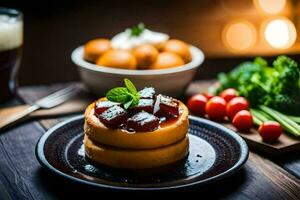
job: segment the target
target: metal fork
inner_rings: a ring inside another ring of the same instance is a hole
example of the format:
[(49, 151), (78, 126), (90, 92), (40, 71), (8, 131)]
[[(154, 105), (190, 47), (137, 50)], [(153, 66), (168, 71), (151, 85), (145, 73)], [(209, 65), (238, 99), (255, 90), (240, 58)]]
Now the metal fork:
[(13, 125), (18, 122), (31, 113), (39, 109), (47, 109), (52, 108), (68, 100), (74, 96), (75, 95), (76, 95), (79, 90), (74, 86), (69, 86), (52, 94), (43, 98), (38, 100), (29, 107), (22, 111), (15, 114), (11, 115), (4, 119), (0, 119), (0, 129), (6, 128)]

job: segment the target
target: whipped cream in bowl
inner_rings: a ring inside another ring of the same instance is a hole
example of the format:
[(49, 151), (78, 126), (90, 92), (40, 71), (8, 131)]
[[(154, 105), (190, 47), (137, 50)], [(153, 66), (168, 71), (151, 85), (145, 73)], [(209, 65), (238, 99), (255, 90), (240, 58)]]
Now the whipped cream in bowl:
[[(192, 80), (198, 68), (204, 62), (204, 54), (200, 49), (193, 45), (187, 44), (191, 55), (191, 60), (183, 64), (183, 65), (159, 69), (154, 69), (150, 67), (146, 69), (131, 69), (124, 67), (120, 68), (97, 64), (84, 59), (85, 45), (80, 46), (72, 52), (72, 61), (77, 67), (80, 76), (86, 87), (93, 93), (99, 95), (104, 95), (109, 88), (118, 86), (125, 78), (129, 78), (136, 83), (137, 88), (139, 88), (146, 84), (156, 88), (158, 92), (163, 93), (169, 96), (178, 97)], [(146, 28), (140, 24), (138, 25), (127, 29), (117, 34), (109, 40), (111, 47), (107, 54), (110, 55), (112, 51), (123, 54), (119, 58), (115, 53), (114, 56), (106, 57), (117, 63), (124, 61), (124, 53), (128, 59), (128, 52), (134, 56), (133, 52), (143, 45), (148, 44), (156, 48), (157, 48), (158, 54), (165, 54), (165, 50), (159, 48), (165, 44), (172, 40), (168, 34), (153, 31)]]
[(139, 23), (139, 25), (134, 27), (130, 29), (127, 29), (123, 32), (119, 33), (112, 38), (111, 40), (111, 44), (113, 48), (120, 49), (128, 50), (133, 49), (133, 48), (143, 44), (154, 44), (152, 45), (159, 44), (165, 42), (170, 39), (169, 35), (163, 33), (152, 31), (148, 29), (145, 29), (143, 25)]

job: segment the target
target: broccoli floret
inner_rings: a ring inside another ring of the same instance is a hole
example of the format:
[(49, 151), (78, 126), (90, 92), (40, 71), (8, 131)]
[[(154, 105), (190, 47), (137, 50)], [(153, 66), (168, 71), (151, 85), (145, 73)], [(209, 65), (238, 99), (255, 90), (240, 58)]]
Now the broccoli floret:
[(223, 73), (219, 74), (220, 87), (216, 90), (218, 93), (227, 88), (231, 87), (236, 88), (241, 96), (247, 97), (252, 106), (262, 105), (266, 105), (283, 112), (291, 114), (300, 115), (300, 72), (296, 62), (290, 58), (283, 56), (279, 56), (273, 63), (273, 67), (269, 67), (267, 61), (259, 57), (252, 62), (244, 62), (227, 74)]
[(218, 93), (227, 88), (231, 87), (237, 89), (240, 95), (245, 97), (249, 99), (252, 105), (257, 105), (262, 103), (260, 102), (266, 101), (263, 98), (269, 91), (270, 86), (268, 77), (270, 72), (267, 61), (261, 58), (256, 58), (254, 62), (246, 62), (242, 63), (236, 68), (227, 74), (221, 72), (218, 77), (221, 85), (217, 90)]
[(254, 59), (254, 63), (261, 66), (262, 67), (268, 67), (268, 62), (266, 60), (261, 57), (257, 57)]
[(299, 83), (300, 77), (300, 72), (298, 68), (297, 63), (293, 60), (285, 56), (279, 56), (273, 63), (276, 73), (274, 73), (274, 80), (272, 83), (271, 94), (270, 94), (273, 98), (273, 102), (271, 102), (270, 106), (283, 112), (291, 114), (296, 114), (296, 115), (300, 114), (300, 87)]
[(269, 102), (269, 106), (270, 106), (280, 111), (284, 111), (287, 114), (295, 115), (299, 115), (300, 111), (300, 96), (291, 96), (284, 94), (277, 94), (273, 100), (274, 101)]
[(281, 94), (283, 93), (292, 94), (295, 92), (299, 92), (300, 87), (299, 86), (300, 72), (298, 68), (297, 63), (293, 60), (285, 56), (279, 56), (274, 62), (273, 64), (276, 71), (275, 76), (275, 78), (273, 82), (273, 87), (272, 89), (275, 94)]
[(248, 85), (246, 83), (250, 81), (250, 79), (255, 72), (259, 70), (259, 66), (257, 65), (252, 65), (254, 64), (250, 62), (246, 62), (241, 64), (236, 68), (227, 74), (225, 73), (219, 73), (218, 78), (220, 83), (220, 87), (216, 90), (216, 94), (220, 93), (222, 91), (227, 88), (236, 88), (241, 94), (242, 95), (246, 93), (247, 92), (244, 87), (244, 86)]

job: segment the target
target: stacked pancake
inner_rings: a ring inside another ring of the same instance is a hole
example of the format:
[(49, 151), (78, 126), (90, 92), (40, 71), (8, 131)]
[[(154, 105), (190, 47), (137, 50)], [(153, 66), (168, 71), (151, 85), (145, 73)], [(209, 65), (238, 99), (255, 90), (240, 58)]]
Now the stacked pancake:
[(179, 102), (180, 115), (177, 118), (165, 123), (161, 123), (157, 129), (153, 131), (143, 132), (132, 132), (122, 128), (114, 129), (110, 128), (103, 124), (95, 114), (95, 102), (89, 105), (85, 112), (85, 118), (84, 131), (85, 135), (84, 139), (85, 153), (88, 158), (100, 164), (116, 168), (131, 169), (139, 169), (152, 168), (172, 163), (181, 160), (188, 154), (189, 144), (187, 132), (189, 123), (188, 118), (188, 109), (183, 103)]

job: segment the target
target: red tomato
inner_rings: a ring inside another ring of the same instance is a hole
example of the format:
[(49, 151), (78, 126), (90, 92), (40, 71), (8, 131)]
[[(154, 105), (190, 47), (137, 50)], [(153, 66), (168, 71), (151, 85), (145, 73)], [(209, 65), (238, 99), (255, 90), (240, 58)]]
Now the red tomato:
[(229, 102), (230, 100), (238, 96), (238, 92), (233, 88), (228, 88), (221, 92), (220, 96), (225, 99), (225, 101)]
[(204, 95), (200, 94), (196, 94), (189, 98), (188, 103), (187, 101), (187, 106), (192, 114), (198, 115), (201, 116), (205, 114), (205, 106), (207, 102), (207, 98)]
[(226, 102), (222, 97), (216, 96), (214, 97), (213, 97), (209, 100), (208, 101), (205, 107), (206, 114), (207, 114), (210, 119), (215, 120), (223, 120), (226, 114)]
[(227, 103), (226, 110), (226, 115), (230, 118), (228, 119), (233, 119), (233, 118), (238, 111), (243, 110), (248, 110), (249, 104), (249, 102), (243, 97), (236, 97), (234, 98)]
[(280, 124), (278, 122), (272, 121), (269, 121), (265, 122), (260, 125), (258, 130), (263, 140), (263, 141), (268, 142), (274, 142), (278, 139), (282, 132), (282, 128)]
[(242, 110), (238, 112), (237, 112), (234, 117), (232, 122), (233, 124), (238, 130), (243, 131), (247, 131), (251, 128), (253, 127), (253, 119), (251, 113), (247, 110)]
[(213, 96), (214, 98), (214, 95), (210, 93), (206, 92), (202, 94), (208, 99), (206, 100), (208, 100), (212, 98)]

